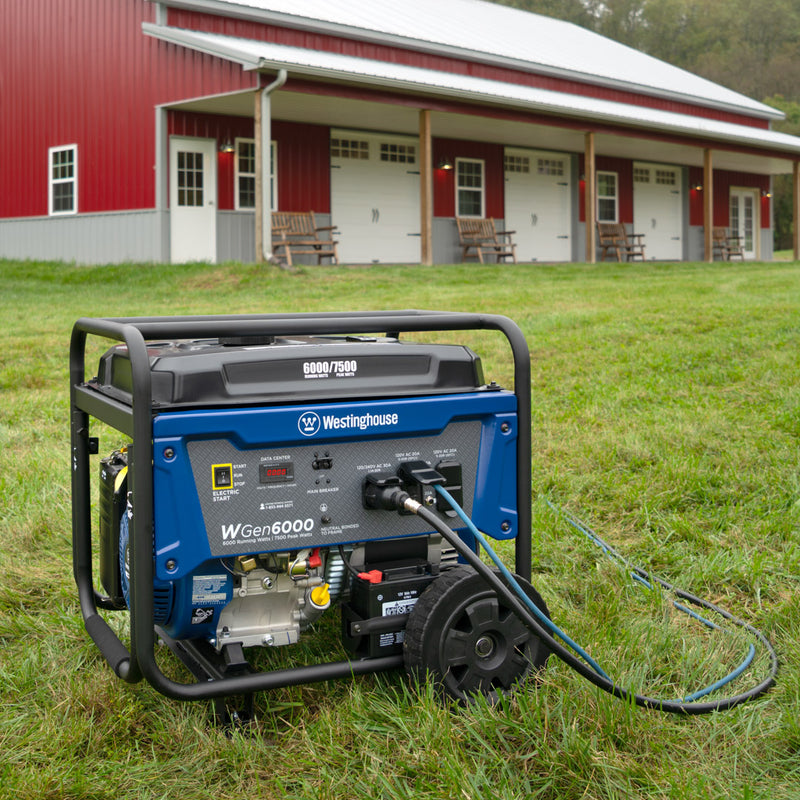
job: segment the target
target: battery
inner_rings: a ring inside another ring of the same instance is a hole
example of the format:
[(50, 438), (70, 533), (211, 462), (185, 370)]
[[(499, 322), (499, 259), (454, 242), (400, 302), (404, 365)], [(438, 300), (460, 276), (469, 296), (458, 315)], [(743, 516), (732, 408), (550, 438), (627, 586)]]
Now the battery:
[(395, 567), (385, 571), (374, 570), (369, 573), (375, 583), (366, 578), (354, 579), (349, 602), (342, 605), (343, 640), (346, 647), (358, 656), (371, 658), (402, 653), (407, 618), (418, 599), (435, 577), (423, 564), (411, 567)]

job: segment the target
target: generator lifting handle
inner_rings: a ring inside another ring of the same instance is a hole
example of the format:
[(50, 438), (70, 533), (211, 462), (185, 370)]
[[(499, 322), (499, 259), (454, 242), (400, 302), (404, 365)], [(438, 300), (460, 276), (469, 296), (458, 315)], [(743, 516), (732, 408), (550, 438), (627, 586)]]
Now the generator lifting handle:
[[(413, 310), (217, 316), (80, 318), (73, 327), (70, 348), (73, 568), (86, 629), (118, 676), (132, 683), (144, 677), (161, 693), (180, 700), (206, 699), (395, 668), (402, 664), (402, 656), (339, 662), (267, 673), (250, 674), (191, 684), (176, 683), (164, 675), (154, 659), (155, 638), (153, 592), (140, 588), (153, 586), (153, 409), (150, 364), (147, 342), (157, 339), (268, 335), (370, 334), (431, 331), (492, 330), (503, 333), (511, 348), (514, 366), (514, 391), (520, 421), (516, 457), (516, 493), (519, 533), (515, 540), (516, 573), (527, 579), (531, 568), (531, 509), (530, 356), (524, 334), (513, 321), (502, 315)], [(137, 500), (130, 540), (131, 573), (130, 590), (131, 619), (130, 652), (97, 611), (110, 605), (94, 588), (92, 575), (89, 417), (95, 417), (133, 438), (129, 485)], [(128, 349), (132, 385), (130, 406), (96, 392), (86, 386), (85, 361), (87, 336), (96, 336), (122, 342)]]

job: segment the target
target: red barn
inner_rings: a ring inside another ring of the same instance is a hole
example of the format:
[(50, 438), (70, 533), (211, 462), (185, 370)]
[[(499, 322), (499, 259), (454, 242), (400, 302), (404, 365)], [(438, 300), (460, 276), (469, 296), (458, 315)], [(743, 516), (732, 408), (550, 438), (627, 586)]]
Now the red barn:
[(100, 263), (127, 261), (250, 260), (270, 253), (271, 211), (315, 211), (318, 223), (338, 225), (340, 258), (346, 263), (459, 261), (455, 217), (491, 217), (514, 234), (520, 261), (595, 260), (595, 221), (619, 222), (645, 235), (648, 259), (671, 260), (712, 258), (711, 229), (723, 225), (742, 237), (747, 257), (771, 258), (771, 175), (793, 172), (798, 196), (800, 139), (770, 130), (781, 112), (569, 23), (478, 0), (162, 0), (31, 0), (6, 4), (0, 52), (3, 113), (0, 119), (0, 256)]

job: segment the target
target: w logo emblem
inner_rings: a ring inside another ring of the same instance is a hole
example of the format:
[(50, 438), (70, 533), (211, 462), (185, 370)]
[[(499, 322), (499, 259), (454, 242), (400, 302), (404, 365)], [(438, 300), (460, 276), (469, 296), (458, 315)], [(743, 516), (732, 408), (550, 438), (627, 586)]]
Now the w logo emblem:
[(298, 424), (298, 429), (301, 434), (308, 437), (314, 435), (320, 430), (321, 422), (319, 415), (314, 412), (306, 412), (299, 417)]

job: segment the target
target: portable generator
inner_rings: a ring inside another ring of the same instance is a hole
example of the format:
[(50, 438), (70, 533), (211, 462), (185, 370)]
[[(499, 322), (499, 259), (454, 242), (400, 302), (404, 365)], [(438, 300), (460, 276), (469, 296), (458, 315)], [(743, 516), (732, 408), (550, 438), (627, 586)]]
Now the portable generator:
[[(477, 692), (490, 698), (508, 691), (544, 663), (550, 650), (471, 566), (476, 541), (454, 508), (464, 509), (478, 529), (497, 540), (514, 540), (517, 579), (538, 609), (548, 612), (530, 582), (530, 362), (524, 335), (505, 317), (415, 310), (367, 313), (80, 319), (74, 326), (70, 352), (74, 568), (86, 629), (117, 675), (130, 683), (146, 678), (158, 691), (177, 699), (249, 698), (255, 691), (397, 668), (434, 675), (447, 693), (462, 701)], [(251, 664), (250, 649), (293, 645), (333, 608), (338, 608), (346, 657), (322, 663), (257, 671)], [(485, 380), (480, 358), (465, 345), (406, 341), (400, 334), (483, 329), (504, 334), (513, 356), (515, 384), (511, 390)], [(194, 675), (194, 683), (180, 683), (164, 674), (154, 655), (156, 641), (165, 642)], [(96, 375), (87, 381), (85, 368), (87, 336), (117, 341), (100, 358)], [(94, 421), (120, 432), (119, 443), (92, 468), (89, 456), (99, 453)], [(98, 609), (129, 611), (131, 640), (126, 645)], [(97, 524), (93, 526), (92, 491), (97, 483)], [(99, 563), (99, 586), (92, 574)]]

